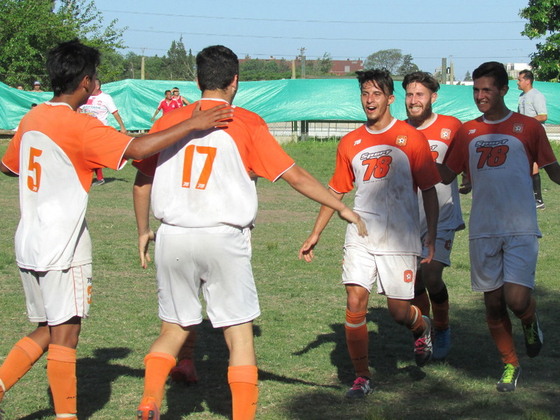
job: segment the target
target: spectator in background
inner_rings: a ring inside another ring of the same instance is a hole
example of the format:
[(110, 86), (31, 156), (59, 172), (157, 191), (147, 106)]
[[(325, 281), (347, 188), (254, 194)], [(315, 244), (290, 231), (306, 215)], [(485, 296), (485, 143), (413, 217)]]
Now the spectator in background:
[(32, 93), (33, 92), (43, 92), (41, 84), (39, 81), (35, 81), (33, 85)]
[(166, 90), (165, 93), (165, 97), (159, 104), (151, 120), (154, 121), (160, 110), (162, 111), (164, 116), (167, 112), (174, 110), (173, 109), (179, 108), (180, 106), (177, 101), (173, 99), (172, 95), (171, 90)]
[(19, 84), (15, 87), (19, 90), (24, 90), (23, 85)]
[[(544, 124), (547, 119), (547, 109), (545, 96), (539, 91), (533, 87), (534, 76), (531, 70), (522, 70), (519, 74), (517, 81), (518, 89), (522, 91), (518, 100), (518, 112), (524, 115), (534, 118), (541, 123)], [(533, 170), (533, 188), (535, 199), (537, 209), (544, 209), (545, 205), (542, 196), (540, 175), (538, 166), (534, 163)]]
[(178, 87), (174, 87), (173, 89), (172, 87), (172, 98), (176, 101), (177, 101), (180, 107), (184, 106), (189, 105), (189, 103), (185, 98), (180, 95), (180, 92)]
[[(115, 104), (111, 96), (101, 91), (101, 81), (96, 79), (95, 84), (95, 88), (92, 94), (88, 99), (86, 103), (79, 108), (79, 112), (90, 115), (100, 120), (104, 125), (108, 126), (108, 118), (109, 114), (112, 114), (120, 126), (120, 132), (126, 135), (127, 131), (126, 128)], [(96, 176), (96, 181), (94, 181), (92, 185), (97, 186), (105, 184), (102, 168), (98, 168), (95, 170)]]

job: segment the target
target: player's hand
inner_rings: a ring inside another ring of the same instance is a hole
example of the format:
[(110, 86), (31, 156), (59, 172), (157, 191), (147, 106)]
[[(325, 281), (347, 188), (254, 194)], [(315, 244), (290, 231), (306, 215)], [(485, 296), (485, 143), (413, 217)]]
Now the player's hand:
[(299, 251), (298, 256), (299, 260), (303, 259), (307, 262), (311, 262), (313, 260), (314, 256), (313, 250), (319, 240), (319, 235), (313, 234), (306, 239)]
[(462, 194), (466, 194), (470, 193), (472, 189), (472, 185), (471, 184), (466, 178), (460, 185), (458, 191)]
[(155, 234), (151, 229), (148, 233), (142, 234), (138, 236), (138, 247), (141, 264), (142, 268), (146, 269), (150, 261), (151, 263), (151, 258), (149, 254), (149, 245), (150, 241), (155, 241)]
[(359, 215), (347, 207), (339, 212), (340, 217), (348, 222), (356, 224), (359, 236), (364, 237), (368, 235), (367, 229), (365, 224)]
[(420, 263), (422, 264), (426, 263), (426, 264), (431, 262), (435, 254), (435, 244), (433, 240), (427, 234), (425, 241), (425, 245), (428, 249), (428, 253), (427, 257), (421, 260)]
[(127, 128), (121, 128), (120, 131), (122, 134), (126, 134), (128, 133), (126, 129)]
[(204, 130), (212, 128), (223, 128), (227, 127), (233, 116), (233, 108), (228, 104), (224, 104), (202, 111), (200, 101), (195, 107), (190, 120), (196, 130)]

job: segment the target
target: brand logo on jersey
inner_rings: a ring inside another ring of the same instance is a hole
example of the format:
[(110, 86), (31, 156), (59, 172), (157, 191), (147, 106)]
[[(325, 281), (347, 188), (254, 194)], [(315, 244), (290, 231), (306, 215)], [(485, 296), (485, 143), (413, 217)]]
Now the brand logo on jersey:
[(405, 283), (409, 283), (413, 281), (414, 279), (414, 274), (412, 270), (406, 270), (404, 273), (404, 281)]
[(442, 139), (447, 140), (449, 140), (451, 137), (451, 130), (446, 128), (443, 128), (441, 131), (440, 135)]
[(396, 141), (396, 145), (401, 146), (406, 146), (407, 142), (407, 136), (397, 136)]
[(364, 152), (364, 153), (360, 155), (360, 160), (363, 161), (371, 159), (377, 159), (383, 156), (387, 156), (390, 155), (391, 149), (386, 150), (374, 152)]
[(524, 125), (520, 123), (517, 123), (513, 125), (513, 132), (515, 133), (519, 133), (523, 132)]
[(475, 147), (493, 147), (500, 146), (504, 145), (508, 143), (508, 139), (500, 139), (502, 140), (482, 141), (483, 140), (475, 142)]
[(356, 146), (360, 144), (361, 144), (362, 140), (363, 139), (359, 139), (354, 141), (354, 146)]
[(476, 133), (476, 129), (470, 129), (468, 133), (469, 135), (474, 134)]

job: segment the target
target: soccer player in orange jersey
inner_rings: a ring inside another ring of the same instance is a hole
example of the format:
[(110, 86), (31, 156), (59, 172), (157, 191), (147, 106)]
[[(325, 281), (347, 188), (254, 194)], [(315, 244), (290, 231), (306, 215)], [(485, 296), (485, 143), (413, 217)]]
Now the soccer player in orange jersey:
[(532, 167), (535, 162), (546, 171), (552, 181), (560, 185), (560, 167), (553, 152), (543, 127), (537, 120), (509, 110), (506, 106), (504, 98), (508, 91), (508, 76), (503, 64), (496, 62), (485, 62), (472, 73), (474, 82), (473, 93), (475, 104), (483, 115), (474, 120), (467, 122), (459, 129), (443, 163), (439, 167), (444, 183), (450, 183), (459, 173), (466, 172), (470, 178), (473, 194), (469, 225), (471, 272), (471, 283), (474, 291), (483, 292), (486, 311), (486, 319), (491, 335), (501, 356), (504, 367), (503, 374), (497, 384), (497, 390), (501, 392), (515, 391), (520, 372), (520, 363), (515, 349), (508, 309), (520, 320), (523, 328), (527, 355), (532, 358), (538, 355), (544, 341), (536, 311), (536, 302), (532, 292), (535, 286), (535, 274), (538, 251), (538, 239), (541, 235), (538, 226), (532, 186)]
[[(390, 105), (394, 102), (393, 81), (387, 70), (369, 70), (357, 73), (361, 91), (361, 102), (368, 121), (364, 125), (343, 137), (338, 146), (335, 171), (329, 185), (331, 194), (339, 200), (356, 186), (354, 209), (366, 223), (368, 236), (364, 238), (358, 236), (354, 228), (348, 227), (345, 240), (342, 282), (346, 286), (347, 300), (345, 329), (348, 350), (357, 377), (347, 394), (348, 398), (362, 398), (371, 391), (368, 351), (368, 333), (366, 319), (369, 296), (376, 282), (378, 293), (385, 295), (389, 312), (396, 322), (407, 327), (413, 333), (416, 364), (422, 367), (431, 357), (431, 322), (416, 306), (412, 305), (417, 259), (421, 255), (420, 224), (417, 189), (422, 191), (427, 224), (426, 246), (430, 250), (423, 262), (429, 263), (433, 258), (438, 214), (438, 204), (435, 186), (440, 180), (425, 136), (410, 125), (391, 116)], [(332, 209), (322, 206), (311, 234), (301, 247), (299, 256), (309, 262), (314, 258), (313, 250), (333, 214)]]
[[(449, 186), (439, 182), (436, 186), (439, 205), (439, 215), (435, 245), (435, 254), (433, 260), (421, 264), (416, 278), (414, 303), (421, 309), (423, 314), (429, 316), (431, 306), (433, 314), (434, 335), (433, 340), (433, 360), (444, 360), (450, 351), (451, 343), (451, 332), (449, 326), (449, 301), (447, 288), (443, 280), (443, 269), (451, 264), (450, 258), (455, 232), (465, 228), (461, 212), (457, 182), (455, 179)], [(403, 80), (402, 85), (405, 90), (405, 104), (408, 117), (406, 121), (425, 135), (428, 140), (434, 162), (442, 163), (455, 134), (461, 124), (457, 118), (434, 113), (431, 105), (436, 101), (439, 84), (433, 76), (425, 72), (418, 71), (406, 75)], [(427, 227), (424, 212), (420, 210), (421, 220), (422, 240), (427, 232)], [(422, 258), (427, 258), (428, 249), (424, 248), (422, 254)], [(426, 292), (428, 288), (429, 298)]]
[(76, 350), (82, 319), (88, 316), (92, 289), (92, 258), (91, 241), (85, 217), (92, 172), (100, 166), (120, 170), (129, 158), (140, 159), (147, 157), (174, 143), (192, 131), (210, 128), (234, 114), (226, 107), (201, 112), (165, 131), (136, 138), (120, 133), (93, 117), (75, 111), (84, 104), (95, 89), (96, 71), (100, 58), (99, 51), (76, 41), (61, 44), (48, 53), (47, 67), (54, 93), (52, 100), (34, 107), (23, 119), (0, 164), (0, 171), (10, 176), (19, 176), (20, 205), (21, 217), (15, 236), (15, 252), (25, 293), (29, 320), (39, 325), (34, 331), (16, 343), (0, 367), (0, 399), (32, 366), (47, 350), (47, 373), (57, 419), (77, 420)]
[[(261, 314), (252, 272), (250, 235), (257, 211), (256, 176), (275, 181), (281, 178), (305, 196), (331, 207), (345, 219), (356, 224), (357, 235), (365, 235), (365, 227), (359, 216), (334, 197), (314, 178), (288, 156), (270, 133), (264, 120), (256, 114), (235, 106), (235, 116), (226, 129), (195, 133), (150, 159), (134, 164), (139, 169), (134, 188), (134, 199), (138, 229), (141, 264), (145, 267), (148, 260), (148, 245), (155, 235), (149, 228), (150, 199), (154, 216), (161, 221), (155, 246), (159, 309), (162, 326), (160, 335), (151, 346), (145, 361), (144, 393), (137, 411), (137, 419), (158, 420), (166, 379), (183, 344), (195, 326), (203, 321), (199, 296), (201, 291), (206, 301), (206, 311), (213, 327), (222, 328), (229, 353), (228, 382), (231, 390), (233, 420), (250, 420), (255, 418), (258, 396), (258, 372), (253, 340), (253, 320)], [(157, 132), (190, 115), (197, 105), (205, 109), (226, 103), (231, 104), (238, 88), (239, 63), (236, 55), (225, 46), (210, 46), (201, 51), (196, 58), (198, 83), (203, 95), (200, 101), (165, 115), (155, 123), (152, 132)]]

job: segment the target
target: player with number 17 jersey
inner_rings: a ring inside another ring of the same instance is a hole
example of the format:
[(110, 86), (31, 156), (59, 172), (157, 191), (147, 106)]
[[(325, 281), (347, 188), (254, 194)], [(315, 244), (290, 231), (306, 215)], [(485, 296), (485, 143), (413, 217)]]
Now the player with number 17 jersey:
[(353, 131), (342, 138), (338, 148), (335, 171), (328, 186), (338, 193), (348, 193), (356, 184), (355, 210), (365, 222), (369, 233), (368, 238), (357, 238), (367, 242), (366, 247), (372, 254), (421, 255), (421, 249), (417, 189), (424, 190), (431, 188), (441, 180), (431, 155), (427, 140), (423, 134), (403, 121), (394, 119), (386, 128), (378, 132), (371, 130), (365, 125)]

